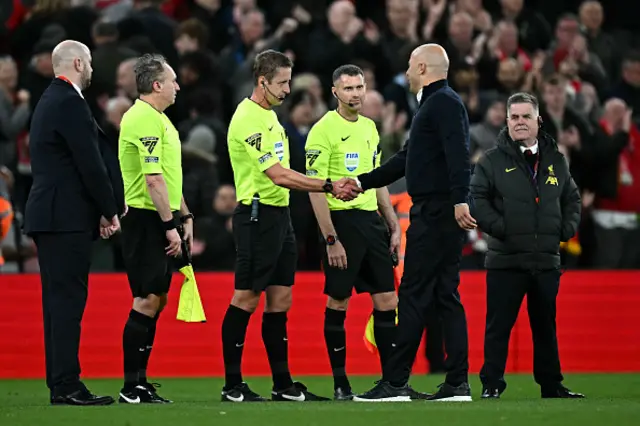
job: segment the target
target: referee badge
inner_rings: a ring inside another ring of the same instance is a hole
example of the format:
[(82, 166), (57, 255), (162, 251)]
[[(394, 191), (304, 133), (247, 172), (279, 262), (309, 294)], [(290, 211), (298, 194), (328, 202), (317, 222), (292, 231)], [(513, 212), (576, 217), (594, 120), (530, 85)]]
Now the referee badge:
[(275, 153), (278, 157), (280, 162), (281, 161), (282, 161), (284, 157), (284, 143), (281, 141), (277, 142), (276, 142), (274, 146), (275, 148)]
[(359, 153), (355, 152), (351, 152), (353, 153), (346, 153), (345, 156), (345, 166), (348, 171), (351, 172), (355, 171), (358, 167), (359, 163)]

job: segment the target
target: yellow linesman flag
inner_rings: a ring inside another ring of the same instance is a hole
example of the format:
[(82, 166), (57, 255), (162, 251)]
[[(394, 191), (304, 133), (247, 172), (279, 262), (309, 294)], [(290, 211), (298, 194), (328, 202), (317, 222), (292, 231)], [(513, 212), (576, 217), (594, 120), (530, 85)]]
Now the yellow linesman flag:
[(177, 320), (188, 322), (206, 322), (206, 317), (199, 293), (194, 271), (191, 262), (190, 252), (185, 241), (182, 241), (182, 247), (183, 259), (185, 263), (179, 270), (185, 277), (181, 288), (177, 313)]
[(205, 314), (199, 293), (192, 265), (188, 265), (181, 268), (180, 271), (185, 277), (184, 281), (181, 288), (177, 313), (177, 319), (186, 322), (206, 322), (206, 318)]
[[(367, 349), (371, 352), (375, 354), (377, 353), (377, 345), (375, 341), (374, 328), (374, 318), (371, 314), (367, 323), (364, 336), (364, 343)], [(396, 307), (396, 325), (398, 324), (398, 320), (397, 313), (398, 311)]]
[[(375, 341), (374, 328), (374, 319), (373, 314), (370, 316), (366, 325), (365, 332), (363, 338), (365, 346), (372, 354), (377, 354), (377, 346)], [(395, 288), (397, 293), (402, 273), (397, 266), (394, 270)], [(398, 308), (396, 308), (396, 326), (398, 323)]]

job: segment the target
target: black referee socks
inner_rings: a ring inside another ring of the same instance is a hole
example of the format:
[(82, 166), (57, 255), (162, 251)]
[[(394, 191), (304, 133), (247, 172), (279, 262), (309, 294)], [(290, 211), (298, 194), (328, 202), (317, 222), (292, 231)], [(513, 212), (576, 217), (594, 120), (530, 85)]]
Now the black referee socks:
[(148, 330), (155, 324), (155, 319), (134, 310), (131, 310), (127, 321), (124, 328), (123, 337), (124, 373), (124, 389), (130, 389), (138, 385), (139, 375), (139, 371), (141, 364), (142, 353), (139, 348), (144, 347), (148, 336)]
[(341, 388), (346, 389), (350, 389), (350, 384), (347, 377), (345, 368), (346, 362), (346, 334), (344, 324), (346, 317), (346, 311), (335, 310), (327, 307), (325, 310), (324, 333), (325, 341), (333, 374), (334, 382), (334, 389)]
[(222, 323), (222, 332), (223, 354), (225, 369), (225, 389), (230, 389), (242, 383), (241, 364), (243, 349), (245, 341), (247, 327), (251, 316), (251, 313), (244, 310), (233, 305), (229, 305)]
[(159, 311), (153, 319), (153, 323), (149, 328), (147, 334), (147, 338), (145, 344), (140, 348), (141, 356), (140, 366), (139, 373), (139, 381), (142, 385), (147, 382), (147, 375), (146, 377), (147, 368), (150, 356), (153, 346), (155, 338), (158, 319), (160, 315)]
[(380, 358), (381, 365), (383, 368), (390, 356), (396, 337), (396, 311), (395, 310), (382, 311), (374, 310), (373, 314), (374, 320), (374, 335)]
[(272, 372), (274, 388), (276, 390), (283, 390), (292, 386), (293, 382), (289, 371), (288, 358), (288, 343), (286, 323), (287, 323), (287, 312), (264, 312), (262, 324), (262, 336), (265, 347)]

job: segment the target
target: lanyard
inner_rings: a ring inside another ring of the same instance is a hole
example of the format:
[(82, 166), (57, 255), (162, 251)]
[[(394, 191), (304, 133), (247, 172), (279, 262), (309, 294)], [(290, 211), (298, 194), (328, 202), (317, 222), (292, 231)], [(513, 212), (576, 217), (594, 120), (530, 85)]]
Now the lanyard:
[(63, 76), (58, 76), (57, 78), (68, 83), (69, 84), (73, 86), (73, 84), (67, 77)]

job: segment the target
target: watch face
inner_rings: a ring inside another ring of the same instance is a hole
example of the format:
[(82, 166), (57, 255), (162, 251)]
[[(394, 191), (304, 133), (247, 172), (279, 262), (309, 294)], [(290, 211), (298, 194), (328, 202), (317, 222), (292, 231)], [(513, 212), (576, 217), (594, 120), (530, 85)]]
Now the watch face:
[(327, 244), (331, 245), (335, 243), (335, 237), (333, 236), (328, 236), (326, 240)]

